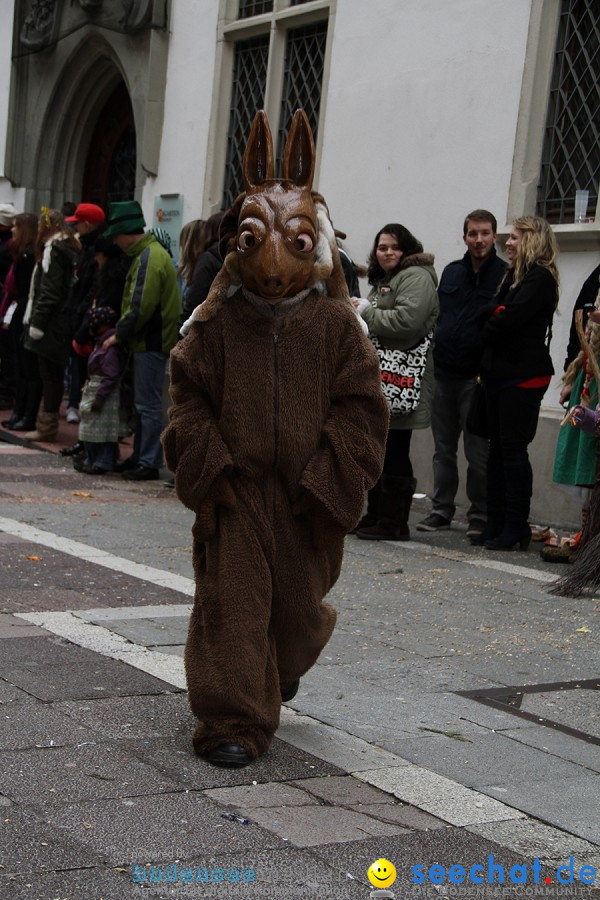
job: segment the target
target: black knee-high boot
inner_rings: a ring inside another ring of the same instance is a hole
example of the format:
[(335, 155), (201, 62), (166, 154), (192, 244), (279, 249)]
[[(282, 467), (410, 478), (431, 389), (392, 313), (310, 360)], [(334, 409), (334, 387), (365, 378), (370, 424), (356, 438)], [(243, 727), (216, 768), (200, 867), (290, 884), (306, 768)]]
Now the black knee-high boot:
[(486, 542), (485, 546), (489, 549), (499, 550), (528, 549), (531, 537), (531, 529), (528, 522), (532, 492), (532, 471), (529, 461), (527, 457), (523, 459), (509, 460), (504, 462), (505, 496), (505, 516), (504, 527), (498, 536)]
[(405, 541), (410, 540), (410, 533), (408, 525), (408, 519), (414, 492), (416, 488), (416, 481), (413, 477), (384, 476), (380, 479), (382, 483), (381, 500), (379, 518), (376, 524), (362, 528), (357, 533), (358, 538), (366, 540), (386, 540)]

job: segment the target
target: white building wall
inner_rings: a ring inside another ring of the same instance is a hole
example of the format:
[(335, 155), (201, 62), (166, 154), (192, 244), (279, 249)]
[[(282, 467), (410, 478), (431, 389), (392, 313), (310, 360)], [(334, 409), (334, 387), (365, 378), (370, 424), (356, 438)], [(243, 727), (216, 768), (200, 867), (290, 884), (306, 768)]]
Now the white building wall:
[(322, 150), (319, 189), (323, 192), (340, 227), (349, 232), (348, 246), (358, 260), (363, 260), (379, 227), (389, 221), (401, 221), (421, 239), (426, 249), (434, 252), (439, 269), (462, 252), (462, 223), (465, 213), (475, 207), (489, 207), (503, 224), (506, 211), (530, 7), (528, 0), (478, 2), (463, 0), (441, 3), (437, 0), (381, 0), (367, 7), (362, 0), (338, 0)]
[(2, 20), (2, 27), (0, 27), (0, 202), (12, 202), (17, 210), (21, 210), (24, 202), (25, 188), (13, 187), (5, 176), (5, 153), (8, 125), (11, 67), (12, 41), (12, 17), (13, 11), (9, 6), (8, 0), (3, 0), (0, 9)]
[(216, 44), (218, 0), (175, 0), (171, 5), (170, 36), (165, 101), (165, 108), (158, 175), (147, 179), (143, 192), (142, 204), (147, 220), (151, 220), (155, 195), (163, 193), (179, 193), (184, 195), (183, 222), (205, 217), (203, 190), (213, 86)]

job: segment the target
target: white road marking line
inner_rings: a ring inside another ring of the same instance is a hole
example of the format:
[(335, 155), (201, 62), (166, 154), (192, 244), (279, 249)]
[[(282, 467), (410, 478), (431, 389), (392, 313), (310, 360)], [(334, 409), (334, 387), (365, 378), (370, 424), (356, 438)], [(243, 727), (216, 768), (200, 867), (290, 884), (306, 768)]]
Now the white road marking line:
[(507, 574), (547, 583), (553, 582), (559, 575), (555, 572), (549, 573), (505, 562), (500, 560), (483, 558), (476, 558), (468, 554), (424, 543), (410, 541), (402, 543), (400, 548), (397, 542), (385, 541), (396, 549), (416, 550), (425, 553), (432, 553), (437, 556), (468, 564), (476, 568), (486, 568), (502, 572)]
[(192, 579), (134, 562), (80, 542), (38, 529), (30, 525), (11, 519), (0, 517), (0, 530), (34, 543), (54, 549), (69, 555), (148, 582), (190, 596), (194, 595), (195, 585)]
[[(169, 684), (185, 690), (186, 684), (183, 660), (175, 656), (148, 649), (85, 619), (140, 618), (173, 615), (173, 609), (189, 611), (189, 604), (171, 606), (82, 610), (61, 612), (38, 612), (16, 613), (17, 617), (30, 622), (70, 641), (76, 645), (124, 662)], [(96, 548), (11, 519), (0, 517), (0, 530), (21, 538), (160, 586), (164, 586), (188, 596), (195, 594), (193, 580), (121, 558)], [(449, 824), (459, 824), (454, 807), (459, 796), (463, 803), (460, 812), (460, 826), (484, 822), (527, 818), (519, 811), (483, 794), (445, 778), (446, 783), (453, 785), (451, 810), (431, 805), (431, 787), (438, 784), (441, 777), (430, 770), (420, 769), (422, 791), (412, 801), (415, 806), (427, 810)], [(475, 560), (459, 553), (453, 554), (431, 546), (407, 541), (402, 548), (430, 552), (480, 567), (485, 567), (541, 581), (550, 581), (554, 577), (518, 566), (487, 560)], [(397, 756), (397, 766), (387, 766), (388, 792), (412, 764)], [(381, 769), (352, 773), (357, 777), (375, 786), (383, 786)], [(359, 755), (364, 749), (362, 740), (331, 726), (326, 726), (333, 737), (337, 732), (344, 743), (356, 741)], [(284, 739), (303, 750), (303, 740), (294, 741), (289, 732)], [(322, 728), (323, 724), (309, 716), (302, 716)], [(284, 715), (284, 721), (290, 713), (289, 709)]]
[[(67, 612), (38, 612), (14, 613), (17, 617), (38, 625), (78, 646), (126, 663), (177, 687), (185, 689), (186, 684), (183, 660), (175, 656), (155, 650), (151, 651), (103, 627), (82, 620), (81, 611)], [(119, 609), (112, 612), (118, 613)]]

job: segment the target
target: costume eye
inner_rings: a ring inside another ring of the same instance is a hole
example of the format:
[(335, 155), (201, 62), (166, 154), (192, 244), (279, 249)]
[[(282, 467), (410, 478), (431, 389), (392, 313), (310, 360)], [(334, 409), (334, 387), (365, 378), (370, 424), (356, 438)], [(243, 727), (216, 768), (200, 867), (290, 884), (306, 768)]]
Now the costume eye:
[(302, 233), (298, 235), (294, 242), (295, 249), (301, 252), (307, 253), (313, 250), (314, 243), (312, 237), (307, 233)]
[(245, 230), (238, 236), (238, 249), (242, 250), (246, 250), (251, 248), (255, 246), (256, 242), (255, 238), (253, 234), (250, 230)]

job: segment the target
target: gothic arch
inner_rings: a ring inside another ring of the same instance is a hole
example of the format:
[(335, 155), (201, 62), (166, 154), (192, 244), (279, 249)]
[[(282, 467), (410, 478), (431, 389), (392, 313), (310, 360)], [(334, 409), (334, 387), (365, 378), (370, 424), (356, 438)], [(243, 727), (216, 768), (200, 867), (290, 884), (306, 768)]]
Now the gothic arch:
[(67, 36), (47, 51), (15, 56), (11, 85), (5, 175), (14, 185), (24, 187), (26, 207), (35, 211), (42, 204), (60, 207), (63, 201), (81, 199), (85, 172), (95, 128), (108, 100), (120, 87), (132, 104), (127, 116), (135, 131), (136, 153), (134, 195), (140, 200), (146, 176), (157, 174), (162, 131), (169, 36), (166, 31), (145, 31), (132, 35), (100, 30), (91, 26)]
[(90, 145), (98, 119), (108, 100), (121, 84), (127, 85), (125, 74), (110, 45), (100, 37), (94, 36), (83, 42), (65, 62), (54, 86), (41, 126), (34, 163), (34, 184), (45, 200), (59, 206), (63, 199), (81, 199), (86, 163), (91, 149)]

